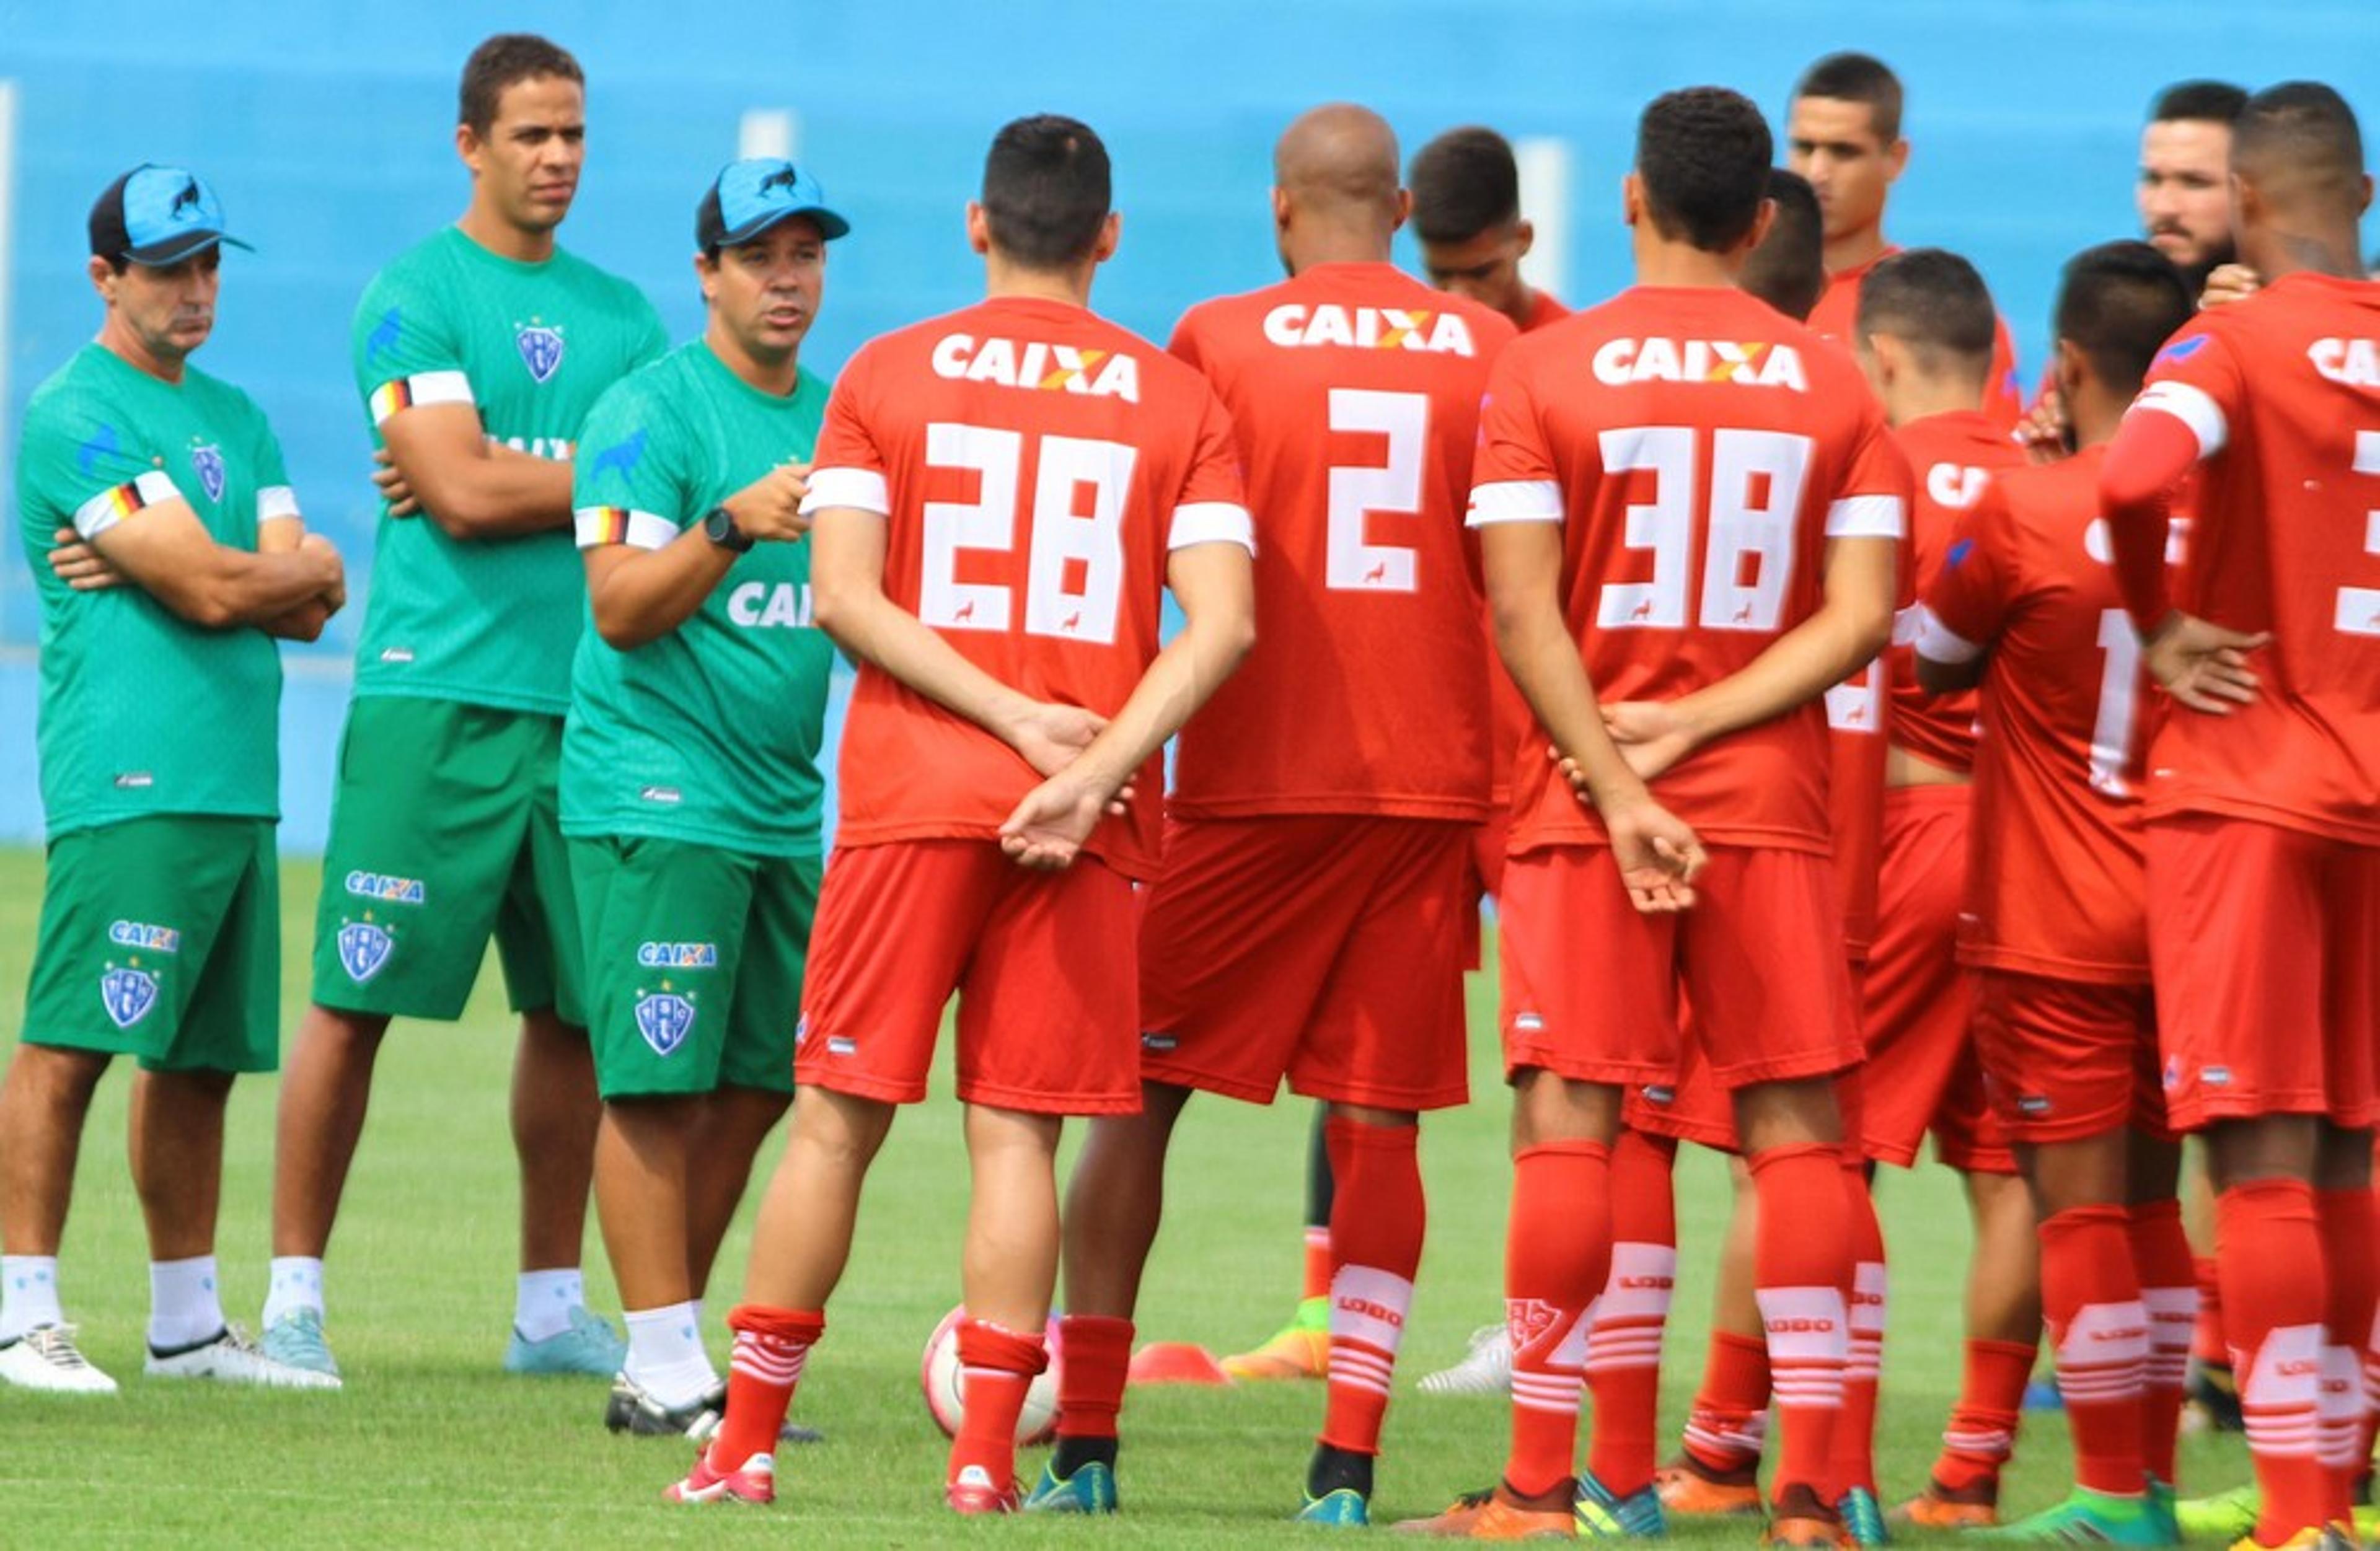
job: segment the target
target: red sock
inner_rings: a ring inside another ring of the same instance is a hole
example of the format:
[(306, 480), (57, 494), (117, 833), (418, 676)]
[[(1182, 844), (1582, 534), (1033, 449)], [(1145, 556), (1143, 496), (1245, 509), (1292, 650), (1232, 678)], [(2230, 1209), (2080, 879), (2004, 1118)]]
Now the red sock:
[(2200, 1296), (2198, 1317), (2194, 1327), (2192, 1354), (2204, 1364), (2229, 1368), (2230, 1356), (2224, 1331), (2222, 1301), (2217, 1261), (2214, 1255), (2195, 1256), (2193, 1266)]
[(707, 1456), (713, 1469), (723, 1472), (736, 1470), (755, 1455), (774, 1455), (780, 1432), (812, 1345), (823, 1335), (823, 1311), (801, 1311), (747, 1303), (731, 1310), (726, 1324), (735, 1334), (729, 1375), (727, 1410)]
[(2134, 1497), (2145, 1490), (2140, 1390), (2148, 1345), (2148, 1327), (2132, 1261), (2127, 1215), (2121, 1207), (2107, 1205), (2069, 1208), (2039, 1224), (2043, 1313), (2072, 1435), (2077, 1484), (2087, 1491)]
[(1588, 1309), (1609, 1275), (1611, 1256), (1609, 1157), (1603, 1143), (1553, 1142), (1526, 1148), (1516, 1157), (1506, 1261), (1507, 1323), (1513, 1349), (1512, 1448), (1503, 1478), (1513, 1490), (1529, 1496), (1550, 1492), (1572, 1476)]
[(1057, 1358), (1060, 1436), (1114, 1438), (1126, 1386), (1135, 1331), (1134, 1322), (1114, 1316), (1068, 1315), (1061, 1318)]
[[(2374, 1323), (2363, 1340), (2362, 1356), (2364, 1385), (2363, 1425), (2360, 1436), (2359, 1457), (2368, 1461), (2374, 1457), (2376, 1434), (2380, 1434), (2380, 1306), (2375, 1306)], [(2375, 1196), (2375, 1209), (2380, 1209), (2380, 1196)], [(2375, 1222), (2375, 1230), (2380, 1231), (2380, 1222)]]
[(1821, 1502), (1831, 1502), (1834, 1436), (1841, 1410), (1849, 1337), (1845, 1288), (1851, 1284), (1852, 1234), (1839, 1145), (1798, 1145), (1769, 1149), (1750, 1160), (1758, 1209), (1755, 1275), (1756, 1296), (1767, 1333), (1779, 1424), (1779, 1448), (1771, 1485), (1772, 1500), (1781, 1501), (1793, 1487), (1804, 1488)]
[(1706, 1356), (1702, 1390), (1695, 1397), (1682, 1437), (1683, 1451), (1711, 1475), (1728, 1475), (1756, 1469), (1764, 1447), (1770, 1392), (1770, 1374), (1767, 1339), (1715, 1329)]
[(2025, 1391), (2034, 1361), (2035, 1348), (2032, 1343), (1971, 1339), (1965, 1342), (1962, 1389), (1943, 1434), (1943, 1448), (1932, 1468), (1933, 1480), (1953, 1493), (1986, 1484), (1996, 1490), (2000, 1470), (2011, 1456)]
[(1304, 1230), (1304, 1239), (1301, 1302), (1325, 1298), (1329, 1295), (1332, 1266), (1330, 1231), (1329, 1228), (1309, 1226)]
[(1046, 1339), (1039, 1332), (1028, 1336), (972, 1317), (962, 1319), (956, 1330), (965, 1417), (949, 1456), (948, 1481), (959, 1484), (970, 1471), (978, 1470), (996, 1490), (1011, 1490), (1014, 1482), (1014, 1454), (1016, 1424), (1032, 1381), (1048, 1364)]
[(1426, 1206), (1417, 1157), (1417, 1126), (1375, 1126), (1334, 1116), (1326, 1122), (1326, 1138), (1336, 1187), (1330, 1231), (1333, 1261), (1327, 1410), (1320, 1442), (1355, 1454), (1376, 1455), (1397, 1352), (1410, 1305), (1425, 1234)]
[(1864, 1171), (1845, 1170), (1842, 1177), (1852, 1237), (1852, 1276), (1848, 1310), (1848, 1342), (1842, 1409), (1835, 1426), (1835, 1479), (1830, 1502), (1854, 1487), (1876, 1489), (1874, 1445), (1887, 1310), (1888, 1280), (1884, 1241)]
[(1676, 1266), (1676, 1221), (1671, 1177), (1673, 1155), (1635, 1133), (1623, 1132), (1611, 1149), (1610, 1176), (1613, 1245), (1609, 1274), (1593, 1315), (1584, 1369), (1595, 1407), (1587, 1468), (1613, 1496), (1623, 1496), (1651, 1484), (1657, 1461), (1658, 1413), (1662, 1340), (1672, 1295)]
[(2169, 1198), (2133, 1206), (2128, 1213), (2131, 1255), (2149, 1324), (2149, 1351), (2143, 1376), (2142, 1414), (2144, 1465), (2151, 1478), (2169, 1485), (2176, 1483), (2176, 1446), (2187, 1377), (2187, 1368), (2198, 1317), (2198, 1293), (2193, 1260), (2177, 1200)]
[(2323, 1524), (2329, 1509), (2328, 1473), (2319, 1460), (2317, 1414), (2323, 1317), (2327, 1301), (2313, 1191), (2305, 1181), (2265, 1178), (2226, 1190), (2218, 1199), (2218, 1259), (2232, 1363), (2263, 1506), (2254, 1537), (2265, 1545), (2277, 1545), (2301, 1530)]
[(2319, 1445), (2332, 1479), (2331, 1521), (2350, 1522), (2358, 1480), (2369, 1467), (2369, 1442), (2365, 1436), (2366, 1408), (2362, 1379), (2362, 1359), (2374, 1324), (2375, 1299), (2380, 1299), (2380, 1258), (2375, 1258), (2374, 1195), (2368, 1188), (2317, 1193), (2316, 1206), (2327, 1286), (2318, 1423)]

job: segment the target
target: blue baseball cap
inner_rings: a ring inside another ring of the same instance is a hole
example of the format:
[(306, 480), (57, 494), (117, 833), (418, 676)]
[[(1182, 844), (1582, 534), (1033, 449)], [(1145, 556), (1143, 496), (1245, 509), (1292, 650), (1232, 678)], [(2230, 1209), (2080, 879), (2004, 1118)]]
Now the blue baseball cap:
[(723, 166), (698, 205), (696, 227), (697, 245), (705, 250), (739, 245), (751, 240), (785, 219), (800, 215), (816, 223), (826, 239), (841, 238), (851, 230), (848, 221), (826, 206), (822, 186), (788, 162), (778, 158), (747, 158)]
[(126, 260), (147, 266), (170, 266), (220, 243), (251, 251), (249, 245), (225, 233), (222, 206), (212, 189), (195, 175), (183, 169), (145, 164), (119, 176), (103, 191), (91, 212), (89, 225), (91, 253), (97, 257)]

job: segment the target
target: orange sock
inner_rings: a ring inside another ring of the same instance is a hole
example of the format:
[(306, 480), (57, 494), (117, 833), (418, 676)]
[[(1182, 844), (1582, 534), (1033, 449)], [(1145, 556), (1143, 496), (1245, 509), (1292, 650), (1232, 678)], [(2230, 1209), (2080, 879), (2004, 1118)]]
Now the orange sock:
[(2150, 1476), (2169, 1485), (2176, 1484), (2178, 1426), (2184, 1400), (2188, 1363), (2198, 1315), (2198, 1292), (2192, 1257), (2176, 1199), (2133, 1205), (2128, 1212), (2131, 1250), (2149, 1325), (2148, 1362), (2144, 1370), (2142, 1404), (2143, 1462)]
[(2327, 1288), (2317, 1436), (2331, 1479), (2330, 1519), (2350, 1523), (2358, 1480), (2370, 1466), (2362, 1361), (2374, 1326), (2375, 1299), (2380, 1299), (2380, 1259), (2375, 1259), (2374, 1196), (2368, 1188), (2317, 1193), (2316, 1206)]
[(1946, 1489), (1961, 1492), (1984, 1483), (1996, 1487), (1999, 1472), (2012, 1454), (2024, 1394), (2034, 1361), (2036, 1348), (2031, 1343), (1970, 1339), (1964, 1343), (1964, 1369), (1961, 1392), (1943, 1434), (1943, 1448), (1931, 1470), (1934, 1480)]
[(1611, 1243), (1609, 1151), (1602, 1143), (1552, 1142), (1526, 1148), (1516, 1158), (1506, 1259), (1507, 1323), (1513, 1349), (1512, 1447), (1503, 1481), (1525, 1496), (1551, 1492), (1572, 1475), (1588, 1309), (1609, 1273)]
[(2218, 1262), (2233, 1365), (2263, 1508), (2254, 1536), (2264, 1545), (2277, 1546), (2301, 1530), (2322, 1525), (2330, 1508), (2329, 1478), (2318, 1454), (2319, 1369), (2326, 1293), (2313, 1191), (2304, 1181), (2264, 1178), (2228, 1189), (2218, 1198)]
[(1651, 1484), (1657, 1461), (1661, 1346), (1674, 1285), (1677, 1254), (1671, 1169), (1674, 1156), (1635, 1133), (1623, 1131), (1611, 1149), (1610, 1178), (1613, 1244), (1609, 1273), (1592, 1318), (1584, 1371), (1595, 1408), (1587, 1466), (1601, 1485), (1621, 1497)]
[(823, 1333), (824, 1313), (746, 1304), (731, 1310), (726, 1323), (735, 1334), (729, 1375), (727, 1410), (707, 1456), (715, 1470), (731, 1472), (755, 1455), (774, 1455), (780, 1432), (810, 1350)]
[(1682, 1438), (1683, 1451), (1710, 1475), (1722, 1476), (1756, 1470), (1765, 1442), (1770, 1390), (1768, 1353), (1765, 1337), (1748, 1337), (1732, 1331), (1714, 1330), (1705, 1364), (1703, 1387), (1694, 1399)]
[(1062, 1437), (1114, 1439), (1126, 1385), (1135, 1329), (1133, 1321), (1111, 1316), (1069, 1315), (1061, 1318), (1058, 1356), (1059, 1435)]
[(957, 1327), (957, 1351), (962, 1371), (964, 1419), (949, 1456), (948, 1481), (957, 1484), (970, 1470), (980, 1469), (996, 1490), (1010, 1490), (1014, 1483), (1014, 1449), (1017, 1421), (1032, 1380), (1048, 1365), (1045, 1338), (1040, 1334), (1025, 1335), (982, 1320), (965, 1318)]
[(1417, 1126), (1377, 1126), (1335, 1117), (1325, 1122), (1335, 1190), (1330, 1238), (1334, 1266), (1330, 1283), (1329, 1392), (1321, 1443), (1354, 1453), (1376, 1455), (1396, 1357), (1410, 1306), (1425, 1235), (1426, 1206), (1417, 1156)]
[(1852, 1236), (1840, 1146), (1803, 1145), (1768, 1149), (1750, 1162), (1759, 1210), (1755, 1274), (1756, 1296), (1767, 1334), (1779, 1425), (1779, 1448), (1771, 1484), (1772, 1501), (1781, 1501), (1797, 1486), (1823, 1503), (1831, 1501), (1834, 1436), (1841, 1410), (1849, 1337), (1846, 1290), (1852, 1280)]
[(2215, 1255), (2194, 1256), (2193, 1266), (2200, 1295), (2198, 1318), (2194, 1327), (2192, 1355), (2204, 1364), (2229, 1368), (2230, 1355), (2224, 1333), (2219, 1273)]
[(1300, 1300), (1304, 1302), (1326, 1298), (1330, 1290), (1331, 1269), (1331, 1240), (1330, 1228), (1308, 1226), (1303, 1231), (1303, 1269)]
[(2123, 1496), (2137, 1496), (2145, 1490), (2140, 1387), (2148, 1351), (2148, 1324), (2134, 1270), (2126, 1213), (2120, 1206), (2104, 1205), (2065, 1209), (2039, 1224), (2043, 1313), (2072, 1435), (2077, 1484), (2086, 1490)]
[(1848, 1309), (1848, 1343), (1841, 1412), (1835, 1425), (1835, 1482), (1828, 1500), (1838, 1500), (1854, 1486), (1873, 1492), (1876, 1486), (1874, 1445), (1887, 1310), (1888, 1282), (1885, 1244), (1864, 1170), (1844, 1170), (1842, 1175), (1852, 1231), (1852, 1275)]

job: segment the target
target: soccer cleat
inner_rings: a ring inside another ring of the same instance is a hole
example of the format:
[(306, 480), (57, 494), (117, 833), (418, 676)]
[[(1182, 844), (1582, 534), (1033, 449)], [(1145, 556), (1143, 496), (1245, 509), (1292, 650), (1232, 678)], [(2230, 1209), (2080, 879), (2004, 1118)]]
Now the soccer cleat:
[(1666, 1509), (1684, 1517), (1726, 1516), (1757, 1516), (1766, 1512), (1756, 1480), (1756, 1467), (1718, 1475), (1686, 1453), (1656, 1472), (1655, 1486)]
[(2353, 1535), (2336, 1524), (2318, 1526), (2309, 1526), (2297, 1532), (2277, 1546), (2265, 1547), (2250, 1533), (2241, 1536), (2230, 1546), (2230, 1551), (2359, 1551)]
[(2226, 1491), (2195, 1498), (2180, 1500), (2173, 1505), (2173, 1517), (2180, 1533), (2188, 1539), (2231, 1541), (2251, 1535), (2261, 1512), (2261, 1492), (2252, 1482)]
[(2193, 1355), (2189, 1362), (2185, 1388), (2188, 1424), (2198, 1429), (2237, 1433), (2244, 1431), (2244, 1420), (2232, 1371), (2228, 1363), (2210, 1363)]
[(74, 1342), (75, 1326), (59, 1324), (42, 1325), (0, 1346), (0, 1383), (24, 1388), (57, 1393), (116, 1394), (116, 1382), (85, 1360)]
[(339, 1379), (341, 1372), (325, 1341), (322, 1311), (302, 1306), (284, 1314), (266, 1327), (260, 1346), (265, 1356), (285, 1366)]
[(552, 1336), (537, 1341), (525, 1338), (516, 1327), (512, 1331), (503, 1361), (504, 1372), (518, 1375), (586, 1375), (608, 1376), (619, 1373), (627, 1356), (626, 1339), (607, 1321), (581, 1305), (571, 1308), (567, 1327)]
[(2064, 1399), (2054, 1376), (2033, 1379), (2028, 1383), (2022, 1399), (2022, 1409), (2028, 1411), (2052, 1412), (2064, 1410)]
[(664, 1494), (665, 1500), (685, 1505), (729, 1501), (765, 1505), (774, 1501), (773, 1458), (766, 1453), (749, 1456), (739, 1469), (723, 1473), (712, 1469), (707, 1448), (698, 1452), (694, 1466), (686, 1478), (669, 1487)]
[(1328, 1299), (1317, 1298), (1301, 1301), (1294, 1319), (1252, 1351), (1224, 1357), (1220, 1364), (1224, 1374), (1233, 1380), (1251, 1381), (1316, 1379), (1327, 1377), (1329, 1363)]
[(210, 1339), (164, 1351), (150, 1347), (143, 1371), (150, 1377), (201, 1378), (265, 1387), (318, 1390), (341, 1388), (339, 1377), (277, 1361), (238, 1326), (227, 1326)]
[(1779, 1518), (1771, 1521), (1762, 1533), (1760, 1545), (1781, 1551), (1840, 1551), (1845, 1544), (1845, 1532), (1837, 1524), (1821, 1518)]
[[(681, 1436), (701, 1443), (710, 1441), (723, 1419), (727, 1402), (726, 1386), (718, 1384), (693, 1400), (674, 1408), (665, 1406), (624, 1374), (615, 1375), (606, 1404), (603, 1423), (608, 1431), (637, 1436)], [(823, 1442), (822, 1433), (787, 1422), (779, 1425), (778, 1443), (799, 1446)]]
[(995, 1485), (988, 1471), (980, 1465), (968, 1465), (961, 1470), (957, 1478), (946, 1484), (945, 1504), (952, 1511), (965, 1516), (1001, 1515), (1017, 1511), (1020, 1505), (1017, 1485), (1013, 1480), (1003, 1487)]
[(1531, 1507), (1500, 1483), (1499, 1487), (1465, 1493), (1437, 1516), (1399, 1521), (1392, 1526), (1397, 1533), (1448, 1538), (1465, 1538), (1488, 1541), (1569, 1538), (1575, 1533), (1569, 1504), (1548, 1508)]
[(1578, 1476), (1573, 1502), (1574, 1533), (1580, 1538), (1618, 1538), (1646, 1539), (1666, 1538), (1667, 1530), (1662, 1500), (1656, 1487), (1649, 1484), (1623, 1496), (1616, 1496), (1589, 1472)]
[(1934, 1530), (1979, 1530), (1998, 1524), (1997, 1509), (1998, 1478), (1985, 1477), (1970, 1485), (1952, 1490), (1930, 1477), (1925, 1491), (1897, 1506), (1888, 1516), (1888, 1522)]
[(1299, 1523), (1336, 1528), (1365, 1528), (1369, 1524), (1367, 1501), (1362, 1494), (1350, 1487), (1340, 1487), (1318, 1497), (1307, 1496), (1293, 1521)]
[(2128, 1498), (2076, 1488), (2064, 1501), (2004, 1525), (1976, 1532), (1969, 1538), (2003, 1545), (2030, 1544), (2082, 1545), (2100, 1544), (2136, 1546), (2163, 1546), (2179, 1545), (2180, 1537), (2171, 1517), (2148, 1496)]
[(1846, 1534), (1853, 1545), (1863, 1547), (1875, 1547), (1888, 1545), (1890, 1540), (1881, 1506), (1874, 1490), (1866, 1486), (1855, 1486), (1846, 1491), (1838, 1500), (1836, 1506)]
[(1506, 1394), (1510, 1388), (1512, 1355), (1509, 1329), (1502, 1324), (1478, 1327), (1469, 1339), (1466, 1355), (1454, 1364), (1421, 1377), (1417, 1387), (1420, 1393), (1438, 1395), (1466, 1394)]
[(1021, 1501), (1022, 1511), (1063, 1514), (1111, 1514), (1119, 1511), (1120, 1504), (1115, 1478), (1110, 1465), (1097, 1460), (1085, 1462), (1068, 1477), (1059, 1478), (1046, 1461), (1038, 1483)]

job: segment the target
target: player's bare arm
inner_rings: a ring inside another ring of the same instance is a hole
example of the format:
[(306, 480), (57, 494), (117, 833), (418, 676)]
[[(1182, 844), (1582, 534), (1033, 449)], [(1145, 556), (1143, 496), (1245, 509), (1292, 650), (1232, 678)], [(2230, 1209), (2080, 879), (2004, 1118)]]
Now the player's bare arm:
[(1255, 641), (1253, 561), (1248, 551), (1237, 542), (1211, 541), (1172, 550), (1168, 560), (1168, 586), (1184, 613), (1185, 627), (1152, 661), (1123, 706), (1080, 754), (1024, 798), (1001, 829), (1003, 851), (1024, 866), (1055, 869), (1070, 865), (1097, 823), (1152, 754), (1172, 737), (1244, 660)]
[[(593, 623), (602, 639), (616, 649), (629, 650), (670, 634), (693, 615), (735, 563), (739, 552), (712, 540), (698, 523), (658, 550), (648, 550), (623, 543), (596, 545), (584, 551)], [(722, 501), (737, 529), (757, 542), (796, 542), (808, 535), (811, 524), (798, 510), (808, 492), (808, 464), (783, 464)]]
[[(344, 576), (335, 587), (260, 624), (266, 634), (280, 638), (310, 642), (318, 641), (329, 619), (346, 603)], [(259, 524), (257, 551), (261, 554), (289, 553), (302, 549), (309, 535), (301, 516), (292, 515), (268, 518)]]
[[(502, 539), (567, 527), (571, 521), (572, 467), (569, 463), (539, 457), (490, 442), (482, 430), (476, 407), (464, 404), (419, 405), (392, 416), (381, 425), (389, 465), (382, 476), (393, 475), (414, 509), (457, 539)], [(392, 503), (392, 515), (406, 515)]]
[(45, 557), (54, 574), (75, 591), (102, 590), (122, 585), (125, 578), (95, 549), (82, 539), (71, 526), (61, 526), (53, 534), (54, 545)]
[(169, 500), (93, 535), (92, 545), (127, 580), (149, 592), (177, 616), (204, 628), (222, 629), (261, 625), (299, 606), (344, 588), (344, 570), (336, 550), (319, 535), (305, 535), (294, 548), (281, 552), (251, 552), (217, 543), (187, 503)]

